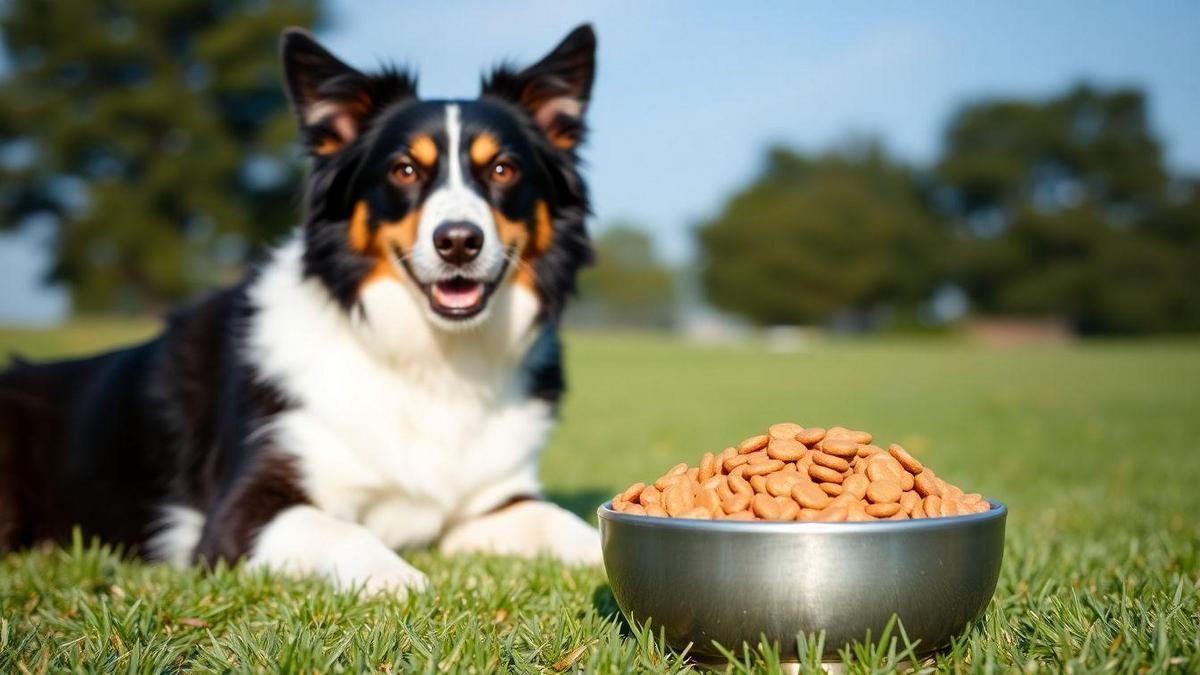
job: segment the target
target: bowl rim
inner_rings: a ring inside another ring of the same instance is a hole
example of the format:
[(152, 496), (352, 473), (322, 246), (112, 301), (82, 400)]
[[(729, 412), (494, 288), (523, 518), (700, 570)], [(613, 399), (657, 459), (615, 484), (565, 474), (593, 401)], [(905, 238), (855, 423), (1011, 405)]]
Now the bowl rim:
[(1004, 503), (989, 497), (983, 497), (992, 507), (988, 511), (970, 514), (906, 520), (889, 520), (826, 522), (802, 521), (738, 521), (677, 518), (627, 514), (614, 511), (611, 507), (611, 500), (604, 501), (597, 509), (597, 517), (601, 520), (653, 528), (719, 532), (808, 533), (815, 534), (844, 533), (896, 533), (916, 530), (925, 531), (956, 528), (1005, 519), (1009, 509)]

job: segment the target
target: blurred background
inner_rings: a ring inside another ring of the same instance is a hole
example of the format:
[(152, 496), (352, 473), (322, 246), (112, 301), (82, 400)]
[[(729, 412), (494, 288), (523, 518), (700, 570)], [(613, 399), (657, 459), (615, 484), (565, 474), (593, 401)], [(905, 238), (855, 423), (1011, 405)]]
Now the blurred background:
[[(540, 467), (548, 496), (587, 518), (615, 491), (780, 421), (869, 429), (881, 443), (900, 442), (947, 480), (1009, 504), (1006, 562), (989, 615), (935, 668), (940, 671), (1200, 672), (1200, 454), (1200, 83), (1200, 1), (984, 0), (973, 2), (409, 2), (351, 0), (0, 0), (0, 369), (14, 352), (40, 359), (87, 353), (152, 335), (168, 307), (215, 285), (233, 283), (254, 258), (296, 225), (302, 159), (282, 90), (275, 44), (284, 25), (306, 25), (350, 64), (366, 68), (388, 62), (414, 66), (426, 97), (475, 97), (482, 73), (502, 59), (531, 63), (583, 20), (595, 23), (601, 45), (585, 156), (595, 211), (590, 226), (599, 255), (567, 317), (569, 393)], [(118, 566), (80, 548), (73, 556), (38, 552), (0, 559), (0, 634), (0, 672), (37, 663), (53, 672), (159, 664), (157, 670), (272, 669), (309, 662), (350, 670), (388, 657), (363, 645), (358, 615), (320, 611), (255, 590), (209, 604), (209, 582)], [(386, 614), (409, 622), (396, 639), (408, 669), (442, 653), (441, 670), (524, 663), (598, 671), (627, 670), (655, 655), (587, 605), (596, 577), (550, 576), (525, 595), (486, 581), (518, 579), (524, 568), (451, 564), (420, 552), (415, 563), (441, 580), (455, 612)], [(183, 633), (181, 615), (213, 626)]]
[(1200, 330), (1200, 7), (1197, 3), (1042, 2), (886, 4), (732, 3), (437, 3), (295, 0), (154, 1), (8, 0), (0, 7), (0, 323), (7, 326), (106, 325), (159, 315), (171, 304), (239, 276), (246, 263), (295, 225), (301, 158), (280, 83), (275, 41), (284, 25), (309, 26), (341, 57), (360, 68), (391, 62), (414, 65), (425, 97), (474, 97), (481, 73), (502, 58), (525, 63), (542, 55), (576, 23), (592, 21), (600, 37), (598, 80), (589, 114), (593, 133), (585, 150), (596, 213), (591, 226), (601, 262), (583, 278), (582, 298), (568, 317), (573, 326), (672, 331), (707, 342), (762, 335), (785, 346), (819, 333), (952, 332), (994, 342), (1065, 341), (1079, 336), (1186, 333)]

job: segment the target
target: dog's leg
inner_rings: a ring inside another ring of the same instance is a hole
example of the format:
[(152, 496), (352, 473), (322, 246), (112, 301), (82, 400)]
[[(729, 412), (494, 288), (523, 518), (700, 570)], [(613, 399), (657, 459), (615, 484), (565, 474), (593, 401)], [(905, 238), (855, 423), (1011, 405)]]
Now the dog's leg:
[(534, 499), (520, 501), (501, 509), (463, 522), (445, 533), (438, 548), (445, 554), (464, 552), (483, 552), (501, 555), (513, 555), (529, 557), (544, 553), (570, 564), (594, 565), (602, 562), (599, 532), (574, 514), (550, 502)]
[(34, 379), (40, 373), (21, 362), (4, 371), (0, 371), (0, 554), (26, 546), (42, 539), (66, 539), (71, 532), (57, 524), (63, 520), (49, 517), (43, 495), (54, 494), (58, 491), (53, 481), (55, 461), (54, 448), (60, 446), (63, 425), (57, 422), (61, 413), (58, 407), (31, 393), (37, 387), (24, 378)]
[(302, 576), (315, 575), (327, 578), (340, 588), (361, 588), (368, 594), (385, 592), (403, 596), (410, 591), (420, 591), (428, 585), (426, 576), (406, 562), (373, 534), (362, 526), (335, 518), (311, 506), (295, 506), (281, 512), (260, 532), (248, 563), (250, 567), (263, 566)]
[(23, 475), (16, 439), (18, 435), (17, 425), (20, 418), (20, 411), (15, 396), (0, 387), (0, 554), (16, 549), (23, 543), (21, 534), (24, 517), (20, 488), (23, 479), (30, 480)]
[(402, 596), (411, 590), (419, 591), (427, 585), (427, 577), (406, 562), (365, 527), (336, 517), (313, 506), (302, 487), (290, 459), (266, 450), (206, 519), (196, 553), (197, 558), (210, 561), (247, 559), (249, 567), (265, 567), (296, 575), (323, 576), (342, 589), (359, 588), (368, 593), (387, 592)]

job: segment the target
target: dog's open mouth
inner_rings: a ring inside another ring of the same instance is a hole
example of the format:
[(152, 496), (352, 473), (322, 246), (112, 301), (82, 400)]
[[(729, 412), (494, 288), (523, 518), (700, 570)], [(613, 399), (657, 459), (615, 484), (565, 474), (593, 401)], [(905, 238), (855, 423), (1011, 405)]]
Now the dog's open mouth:
[(422, 282), (414, 272), (406, 256), (396, 249), (396, 258), (408, 274), (419, 286), (428, 299), (431, 309), (442, 318), (453, 320), (462, 320), (474, 317), (484, 310), (492, 293), (504, 278), (508, 267), (509, 256), (505, 257), (496, 276), (490, 281), (473, 278), (460, 274), (432, 282)]
[(467, 318), (475, 315), (483, 309), (490, 291), (490, 284), (480, 281), (457, 276), (452, 278), (428, 284), (427, 293), (434, 311), (448, 318)]

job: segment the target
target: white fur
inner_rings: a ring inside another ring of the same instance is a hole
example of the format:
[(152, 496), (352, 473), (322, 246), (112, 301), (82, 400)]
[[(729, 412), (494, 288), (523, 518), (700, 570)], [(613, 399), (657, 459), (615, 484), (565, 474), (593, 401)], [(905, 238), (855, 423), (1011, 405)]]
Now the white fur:
[[(525, 555), (547, 552), (573, 563), (597, 563), (600, 553), (598, 533), (573, 514), (547, 503), (524, 503), (481, 517), (511, 497), (538, 493), (537, 457), (553, 423), (550, 405), (527, 395), (520, 364), (533, 342), (539, 302), (530, 289), (511, 283), (515, 265), (500, 279), (506, 254), (488, 203), (470, 187), (462, 162), (462, 128), (459, 105), (446, 104), (448, 180), (425, 200), (409, 264), (421, 284), (461, 275), (497, 284), (484, 310), (469, 320), (449, 320), (433, 312), (425, 295), (398, 260), (392, 260), (396, 277), (375, 279), (360, 292), (358, 308), (348, 312), (339, 307), (319, 280), (302, 278), (302, 238), (295, 237), (278, 251), (248, 292), (255, 311), (247, 328), (245, 360), (293, 406), (254, 433), (266, 435), (280, 451), (295, 456), (311, 506), (293, 507), (278, 514), (258, 533), (249, 564), (327, 577), (341, 585), (399, 592), (426, 585), (425, 576), (402, 560), (392, 549), (441, 541), (443, 552), (481, 551)], [(150, 549), (160, 558), (187, 565), (200, 536), (204, 516), (187, 508), (171, 507)], [(433, 232), (443, 221), (471, 221), (485, 232), (480, 256), (466, 266), (452, 267), (443, 262), (433, 246)], [(321, 107), (311, 114), (331, 114)]]
[[(537, 457), (553, 422), (549, 404), (527, 396), (518, 365), (532, 343), (538, 303), (534, 295), (522, 286), (504, 282), (492, 296), (489, 319), (466, 331), (448, 332), (428, 321), (424, 311), (425, 298), (410, 280), (389, 279), (372, 282), (360, 295), (363, 313), (341, 311), (318, 281), (301, 277), (301, 243), (297, 238), (278, 251), (249, 293), (257, 310), (248, 329), (247, 360), (255, 364), (262, 378), (297, 405), (259, 432), (272, 435), (276, 446), (297, 458), (306, 491), (319, 511), (270, 523), (258, 541), (251, 562), (324, 574), (346, 583), (370, 583), (370, 575), (410, 585), (417, 583), (403, 560), (387, 561), (374, 545), (364, 544), (360, 532), (369, 532), (382, 549), (428, 544), (457, 526), (456, 547), (530, 553), (546, 549), (547, 533), (485, 541), (462, 525), (512, 496), (537, 493)], [(599, 553), (595, 531), (564, 511), (555, 517), (567, 538), (572, 543), (561, 551), (573, 562), (588, 559), (581, 551), (591, 545)], [(329, 546), (363, 547), (363, 569), (328, 555)], [(536, 523), (505, 520), (507, 532)], [(590, 531), (594, 540), (586, 545), (580, 527)]]
[(199, 541), (205, 520), (204, 515), (197, 510), (181, 506), (171, 505), (163, 508), (156, 533), (152, 536), (147, 544), (147, 552), (150, 558), (168, 563), (181, 569), (191, 564), (193, 553)]
[[(459, 105), (446, 104), (447, 153), (447, 181), (428, 196), (422, 208), (415, 242), (411, 254), (411, 266), (416, 277), (424, 284), (449, 278), (459, 274), (481, 280), (494, 281), (499, 275), (504, 263), (505, 252), (488, 203), (467, 184), (461, 160), (461, 136), (462, 128)], [(484, 234), (484, 241), (478, 257), (468, 264), (460, 267), (446, 264), (439, 256), (433, 244), (433, 232), (440, 224), (452, 221), (467, 221), (480, 227)], [(459, 326), (464, 322), (447, 322), (444, 327)]]
[(292, 574), (324, 576), (343, 588), (360, 587), (368, 593), (387, 592), (403, 595), (409, 590), (421, 590), (428, 584), (426, 576), (404, 561), (362, 526), (338, 519), (309, 506), (297, 506), (282, 511), (259, 533), (255, 553), (248, 562), (248, 567), (266, 567)]
[(478, 551), (500, 554), (528, 556), (539, 553), (547, 553), (565, 562), (575, 564), (602, 564), (601, 549), (598, 532), (569, 511), (548, 502), (530, 501), (518, 503), (507, 508), (461, 524), (446, 534), (439, 544), (440, 551), (447, 554)]

